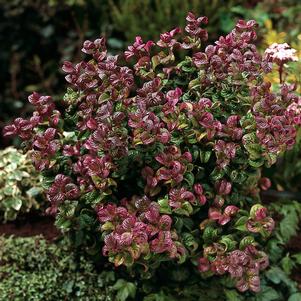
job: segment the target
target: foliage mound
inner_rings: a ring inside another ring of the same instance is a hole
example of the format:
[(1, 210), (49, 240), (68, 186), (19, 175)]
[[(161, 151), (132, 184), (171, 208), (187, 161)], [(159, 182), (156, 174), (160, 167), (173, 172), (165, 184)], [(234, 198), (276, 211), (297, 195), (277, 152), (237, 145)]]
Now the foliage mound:
[[(259, 272), (268, 266), (268, 257), (261, 248), (274, 227), (274, 222), (260, 202), (259, 191), (270, 187), (270, 180), (261, 177), (261, 168), (275, 163), (279, 155), (294, 145), (297, 127), (300, 123), (298, 98), (294, 93), (294, 87), (281, 81), (277, 94), (272, 92), (264, 77), (278, 61), (269, 52), (263, 57), (258, 53), (254, 42), (256, 38), (256, 21), (239, 21), (229, 34), (203, 49), (202, 44), (209, 36), (203, 27), (208, 21), (206, 17), (198, 17), (189, 12), (185, 29), (176, 28), (160, 35), (160, 40), (143, 42), (139, 36), (121, 56), (111, 56), (107, 54), (104, 38), (84, 42), (82, 51), (90, 58), (75, 65), (66, 61), (62, 67), (70, 86), (63, 100), (54, 103), (51, 97), (33, 93), (28, 100), (37, 109), (29, 120), (18, 118), (4, 130), (5, 135), (17, 135), (24, 140), (24, 149), (32, 151), (32, 159), (37, 169), (43, 173), (50, 207), (47, 212), (56, 216), (58, 227), (71, 234), (76, 246), (84, 246), (90, 254), (102, 254), (117, 267), (126, 265), (131, 275), (149, 279), (162, 267), (171, 269), (180, 267), (197, 277), (229, 275), (240, 292), (250, 290), (256, 292), (260, 290)], [(285, 62), (294, 59), (286, 56)]]
[(27, 238), (18, 238), (14, 237), (6, 238), (0, 236), (0, 301), (38, 301), (43, 300), (47, 301), (66, 300), (89, 301), (112, 301), (110, 300), (124, 301), (130, 296), (134, 296), (135, 292), (135, 285), (120, 278), (116, 283), (114, 272), (104, 272), (98, 273), (95, 269), (93, 264), (82, 256), (70, 252), (70, 247), (64, 241), (56, 244), (49, 243), (39, 236)]

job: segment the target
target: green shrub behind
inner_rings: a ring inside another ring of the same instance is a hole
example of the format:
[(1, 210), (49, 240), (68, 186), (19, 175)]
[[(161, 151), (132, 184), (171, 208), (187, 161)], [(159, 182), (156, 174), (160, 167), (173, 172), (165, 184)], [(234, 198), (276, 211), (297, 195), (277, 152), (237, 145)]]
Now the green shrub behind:
[(104, 300), (109, 301), (114, 300), (124, 301), (130, 296), (134, 297), (136, 288), (133, 283), (120, 279), (116, 283), (114, 272), (105, 272), (97, 273), (92, 263), (70, 251), (64, 243), (57, 244), (49, 243), (38, 235), (37, 237), (21, 238), (12, 237), (8, 238), (0, 237), (0, 301), (51, 301), (68, 300), (89, 301)]
[(238, 0), (223, 1), (217, 0), (194, 0), (190, 1), (174, 0), (168, 0), (164, 1), (156, 0), (155, 1), (149, 0), (138, 1), (134, 0), (109, 0), (111, 11), (111, 16), (114, 28), (124, 33), (127, 43), (131, 43), (137, 35), (142, 36), (143, 40), (150, 39), (156, 39), (159, 32), (163, 32), (177, 26), (182, 27), (185, 25), (185, 18), (188, 12), (191, 11), (198, 15), (207, 15), (211, 24), (207, 29), (212, 40), (216, 39), (220, 33), (224, 33), (232, 29), (235, 24), (235, 19), (227, 19), (225, 25), (225, 17), (232, 7), (244, 3), (244, 1)]

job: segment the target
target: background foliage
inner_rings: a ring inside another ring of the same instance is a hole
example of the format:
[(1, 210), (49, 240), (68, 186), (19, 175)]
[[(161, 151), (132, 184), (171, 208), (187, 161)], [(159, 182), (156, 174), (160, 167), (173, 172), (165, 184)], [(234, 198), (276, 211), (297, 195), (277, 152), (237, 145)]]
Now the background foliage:
[(106, 1), (91, 0), (85, 1), (72, 1), (14, 0), (10, 1), (0, 0), (0, 41), (1, 45), (0, 62), (0, 129), (4, 123), (13, 116), (19, 114), (24, 115), (32, 109), (25, 103), (30, 90), (45, 91), (59, 97), (64, 89), (63, 76), (59, 70), (63, 60), (79, 57), (82, 41), (91, 36), (97, 36), (109, 31), (108, 15)]

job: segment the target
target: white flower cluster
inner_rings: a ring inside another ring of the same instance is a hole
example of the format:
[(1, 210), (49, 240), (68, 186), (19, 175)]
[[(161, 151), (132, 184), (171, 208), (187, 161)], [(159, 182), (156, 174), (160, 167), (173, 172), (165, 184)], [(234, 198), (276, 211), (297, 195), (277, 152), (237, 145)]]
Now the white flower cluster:
[(274, 43), (268, 47), (265, 51), (265, 55), (274, 62), (280, 65), (286, 63), (290, 61), (298, 61), (298, 58), (296, 54), (297, 51), (289, 46), (287, 43), (280, 44), (276, 43)]

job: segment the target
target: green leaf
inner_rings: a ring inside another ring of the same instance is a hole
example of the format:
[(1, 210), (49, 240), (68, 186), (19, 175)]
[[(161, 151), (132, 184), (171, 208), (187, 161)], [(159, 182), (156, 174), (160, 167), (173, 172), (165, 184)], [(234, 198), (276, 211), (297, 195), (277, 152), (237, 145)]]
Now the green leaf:
[(280, 300), (279, 298), (280, 296), (278, 292), (274, 289), (270, 287), (262, 287), (262, 290), (258, 293), (256, 297), (256, 301), (269, 301)]
[(188, 89), (190, 90), (196, 88), (198, 88), (200, 86), (200, 82), (199, 78), (195, 78), (197, 79), (194, 79), (189, 82)]
[(193, 173), (189, 173), (191, 172), (187, 173), (186, 173), (184, 177), (184, 179), (189, 186), (190, 187), (192, 187), (194, 184), (194, 177)]
[(260, 158), (261, 157), (262, 149), (261, 145), (259, 144), (250, 144), (252, 143), (245, 145), (244, 146), (247, 150), (250, 156), (251, 161), (252, 160), (256, 160)]
[(219, 232), (218, 229), (213, 228), (213, 227), (208, 226), (204, 229), (203, 238), (205, 243), (210, 243), (216, 240), (218, 236)]
[(14, 191), (14, 190), (13, 186), (6, 185), (6, 188), (5, 186), (3, 190), (2, 190), (5, 195), (9, 196), (13, 195)]
[(11, 207), (17, 211), (19, 211), (21, 209), (22, 205), (22, 200), (20, 199), (12, 198), (9, 203), (10, 207)]
[(230, 12), (226, 12), (222, 14), (221, 14), (219, 18), (219, 20), (221, 25), (220, 29), (221, 28), (224, 33), (226, 33), (232, 30), (232, 29), (235, 25), (233, 14)]
[(160, 63), (160, 58), (157, 54), (156, 56), (153, 56), (151, 62), (152, 60), (152, 68), (155, 69)]
[(62, 217), (57, 217), (56, 222), (55, 220), (55, 224), (59, 229), (64, 230), (66, 230), (70, 228), (71, 224), (72, 224), (71, 221)]
[(261, 167), (264, 163), (264, 159), (262, 158), (258, 159), (260, 160), (253, 161), (255, 160), (251, 160), (249, 159), (248, 161), (249, 165), (255, 168), (257, 168)]
[(108, 41), (107, 40), (109, 46), (115, 49), (122, 49), (123, 45), (123, 44), (122, 40), (115, 38), (109, 38)]
[(291, 293), (293, 293), (297, 291), (297, 285), (294, 281), (290, 279), (280, 267), (276, 266), (272, 266), (265, 274), (268, 279), (275, 284), (279, 284), (282, 282), (286, 285)]
[(87, 209), (83, 209), (80, 214), (79, 219), (79, 223), (82, 228), (95, 225), (94, 224), (95, 220), (94, 212), (91, 211)]
[(248, 149), (250, 145), (254, 145), (258, 140), (255, 132), (251, 132), (251, 133), (246, 134), (242, 137), (243, 141), (244, 148), (245, 147), (248, 151)]
[(256, 212), (261, 209), (264, 208), (261, 204), (256, 204), (252, 206), (250, 210), (250, 216), (252, 219), (256, 219)]
[(274, 164), (276, 163), (277, 159), (277, 155), (272, 153), (269, 153), (267, 157), (267, 167), (269, 167)]
[(166, 214), (170, 214), (172, 213), (171, 206), (170, 208), (169, 203), (168, 196), (165, 196), (167, 197), (158, 200), (158, 202), (160, 206), (160, 213)]
[(225, 174), (225, 169), (221, 169), (215, 168), (210, 175), (210, 177), (213, 181), (217, 181), (223, 178)]
[(234, 226), (234, 228), (240, 231), (247, 231), (246, 224), (248, 220), (248, 217), (247, 216), (243, 216), (239, 218), (236, 222)]
[(296, 210), (293, 208), (287, 208), (289, 209), (281, 212), (286, 214), (284, 216), (284, 217), (281, 221), (279, 226), (280, 232), (281, 235), (285, 243), (289, 241), (291, 237), (295, 236), (297, 234), (299, 219)]
[(26, 191), (26, 193), (28, 196), (33, 198), (40, 194), (42, 191), (42, 189), (37, 187), (34, 187), (30, 188), (30, 189)]
[(299, 292), (297, 293), (295, 293), (289, 297), (288, 301), (300, 301), (301, 299), (301, 293)]
[(4, 219), (7, 220), (12, 221), (16, 219), (17, 215), (17, 211), (13, 210), (6, 210), (4, 213)]
[(63, 289), (69, 294), (72, 293), (74, 286), (74, 280), (70, 280), (66, 281), (63, 285)]
[(244, 237), (240, 242), (239, 245), (239, 249), (244, 250), (247, 246), (252, 245), (256, 244), (255, 243), (255, 241), (254, 237), (250, 236), (248, 236)]
[(269, 257), (271, 262), (279, 262), (283, 256), (283, 246), (279, 240), (280, 239), (274, 238), (273, 238), (269, 240), (268, 245), (268, 251)]
[(272, 267), (266, 274), (267, 278), (275, 284), (279, 284), (281, 282), (282, 278), (283, 271), (278, 267)]
[(229, 252), (230, 251), (234, 250), (235, 247), (237, 243), (238, 242), (234, 241), (231, 235), (224, 235), (219, 242), (221, 244), (225, 246), (225, 250)]
[(200, 157), (201, 163), (207, 163), (209, 160), (211, 156), (212, 152), (213, 151), (200, 151)]
[(190, 218), (184, 218), (182, 219), (183, 223), (183, 226), (190, 231), (192, 231), (193, 227), (194, 227), (194, 223), (192, 219)]
[(243, 299), (242, 300), (242, 295), (241, 295), (235, 290), (225, 290), (225, 294), (226, 298), (227, 301), (242, 301)]
[(182, 204), (181, 208), (176, 208), (178, 209), (173, 210), (174, 212), (180, 215), (190, 216), (193, 212), (193, 208), (191, 204), (187, 201)]
[(241, 184), (248, 178), (248, 176), (245, 172), (238, 170), (233, 170), (230, 175), (231, 180), (236, 183)]
[(183, 218), (181, 217), (177, 217), (177, 215), (174, 219), (175, 223), (174, 221), (174, 226), (177, 231), (180, 232), (181, 232), (184, 224)]
[(182, 240), (183, 238), (184, 245), (190, 249), (190, 250), (194, 252), (198, 248), (198, 244), (192, 234), (188, 233), (183, 233)]
[(285, 256), (281, 261), (281, 264), (282, 268), (287, 275), (290, 275), (292, 271), (293, 267), (294, 269), (294, 264), (293, 260), (288, 256), (290, 255)]
[(297, 253), (297, 254), (292, 255), (292, 258), (294, 258), (297, 264), (301, 264), (301, 253)]
[(12, 175), (15, 180), (20, 181), (22, 180), (23, 176), (23, 172), (19, 170), (16, 170)]
[(163, 291), (158, 292), (160, 293), (153, 293), (145, 297), (144, 297), (143, 301), (175, 301), (178, 299), (171, 297), (173, 296), (169, 296), (165, 295)]
[(135, 298), (136, 292), (136, 287), (134, 283), (125, 281), (124, 279), (118, 279), (118, 280), (114, 285), (112, 288), (112, 289), (117, 291), (116, 300), (117, 301), (124, 301), (128, 299), (130, 297)]

